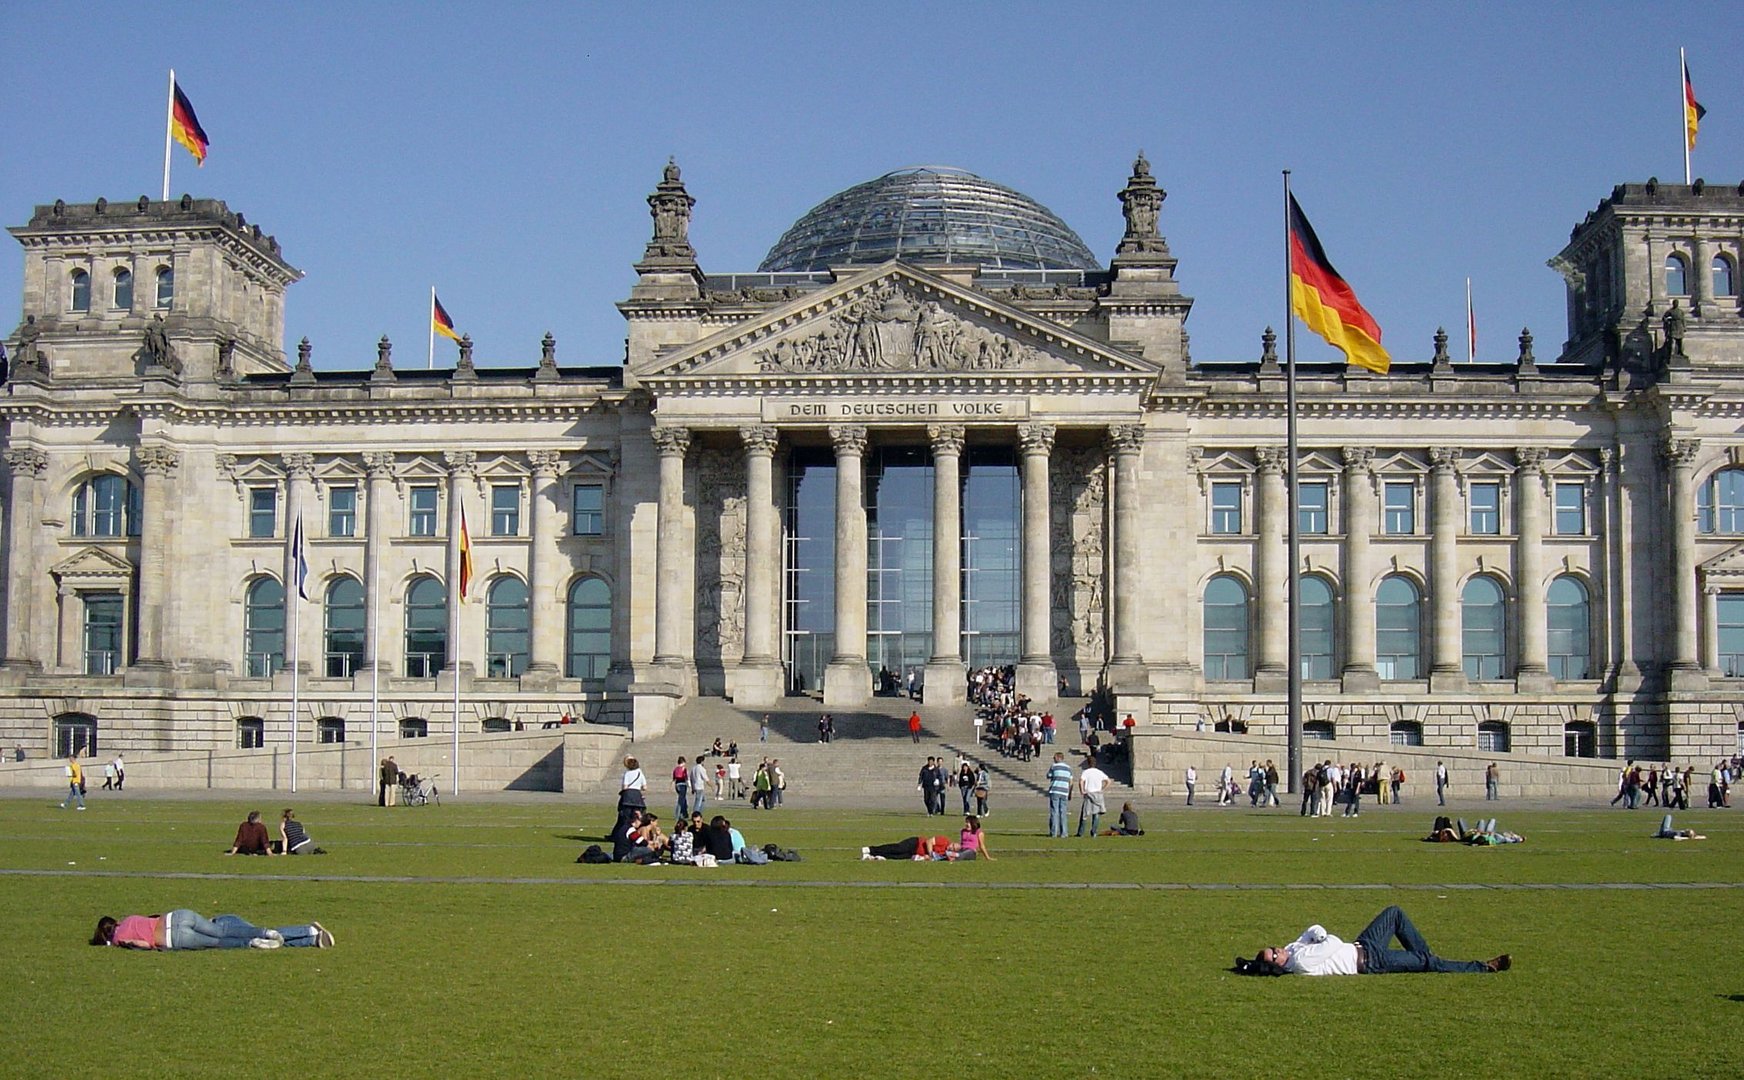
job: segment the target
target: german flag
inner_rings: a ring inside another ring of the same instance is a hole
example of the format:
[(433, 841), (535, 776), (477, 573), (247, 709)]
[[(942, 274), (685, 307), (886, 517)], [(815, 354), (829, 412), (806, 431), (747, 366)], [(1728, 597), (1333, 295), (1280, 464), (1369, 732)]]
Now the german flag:
[(171, 133), (175, 140), (182, 144), (196, 159), (197, 163), (203, 166), (209, 144), (209, 139), (200, 124), (194, 109), (178, 84), (172, 82)]
[(1358, 301), (1350, 287), (1329, 261), (1313, 229), (1292, 194), (1289, 198), (1289, 249), (1292, 310), (1307, 326), (1345, 354), (1349, 363), (1382, 374), (1389, 370), (1390, 356), (1380, 345), (1381, 331), (1376, 322)]
[(458, 579), (460, 602), (465, 603), (473, 571), (472, 547), (465, 519), (464, 505), (462, 505), (460, 515), (460, 534), (458, 548), (459, 556)]
[(1687, 63), (1686, 61), (1683, 65), (1683, 90), (1686, 136), (1686, 148), (1691, 149), (1695, 148), (1700, 120), (1706, 116), (1706, 110), (1695, 97)]
[(435, 333), (446, 337), (452, 340), (459, 341), (459, 336), (456, 332), (451, 318), (432, 289), (432, 327)]

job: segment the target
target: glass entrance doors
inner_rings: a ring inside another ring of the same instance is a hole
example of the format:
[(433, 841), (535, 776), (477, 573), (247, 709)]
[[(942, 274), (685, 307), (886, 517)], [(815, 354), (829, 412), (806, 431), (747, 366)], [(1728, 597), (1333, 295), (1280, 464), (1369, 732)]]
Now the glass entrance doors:
[(799, 695), (820, 690), (824, 670), (834, 653), (834, 560), (836, 471), (832, 454), (826, 449), (795, 448), (789, 461), (785, 515), (783, 583), (783, 652), (788, 692)]
[(868, 453), (867, 498), (867, 659), (875, 678), (885, 670), (901, 678), (913, 669), (923, 667), (932, 652), (932, 524), (933, 470), (928, 450), (916, 447), (890, 446), (875, 448)]

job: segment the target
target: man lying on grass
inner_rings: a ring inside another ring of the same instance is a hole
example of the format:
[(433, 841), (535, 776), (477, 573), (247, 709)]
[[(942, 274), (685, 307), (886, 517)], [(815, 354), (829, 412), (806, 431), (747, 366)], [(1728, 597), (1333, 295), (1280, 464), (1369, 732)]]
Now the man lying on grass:
[[(1348, 975), (1430, 972), (1451, 973), (1491, 973), (1509, 970), (1512, 958), (1506, 953), (1486, 961), (1450, 961), (1434, 955), (1407, 915), (1396, 904), (1381, 911), (1353, 942), (1344, 942), (1318, 925), (1310, 926), (1297, 941), (1285, 946), (1264, 948), (1252, 959), (1238, 958), (1234, 969), (1238, 974), (1271, 976), (1291, 974), (1316, 975)], [(1404, 949), (1389, 948), (1395, 936)]]

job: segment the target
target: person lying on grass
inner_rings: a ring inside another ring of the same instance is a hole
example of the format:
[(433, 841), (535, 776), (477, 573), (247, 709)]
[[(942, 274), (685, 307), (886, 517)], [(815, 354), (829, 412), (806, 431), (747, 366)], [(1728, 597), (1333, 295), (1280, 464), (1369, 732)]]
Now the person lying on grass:
[(1673, 816), (1668, 813), (1663, 818), (1655, 838), (1678, 840), (1700, 840), (1707, 839), (1704, 835), (1696, 833), (1693, 829), (1677, 829), (1672, 826)]
[(944, 836), (912, 837), (892, 843), (862, 847), (861, 860), (873, 860), (954, 861), (961, 857), (962, 845)]
[[(1505, 953), (1486, 961), (1456, 961), (1435, 956), (1408, 916), (1396, 905), (1384, 908), (1353, 942), (1344, 942), (1317, 924), (1309, 927), (1296, 941), (1284, 946), (1263, 948), (1253, 959), (1237, 958), (1234, 970), (1243, 975), (1270, 976), (1297, 974), (1318, 976), (1431, 972), (1444, 973), (1494, 973), (1511, 969), (1511, 956)], [(1395, 937), (1404, 948), (1390, 948)]]
[(208, 919), (189, 909), (175, 909), (159, 915), (130, 915), (118, 920), (107, 915), (100, 918), (90, 944), (94, 946), (111, 946), (145, 950), (185, 950), (221, 948), (333, 947), (334, 936), (318, 922), (267, 929), (257, 927), (234, 915), (221, 915)]

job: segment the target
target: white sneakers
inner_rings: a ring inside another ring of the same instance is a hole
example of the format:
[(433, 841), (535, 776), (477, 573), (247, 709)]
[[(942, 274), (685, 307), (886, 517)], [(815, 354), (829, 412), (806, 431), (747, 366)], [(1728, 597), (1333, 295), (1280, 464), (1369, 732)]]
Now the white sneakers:
[(329, 948), (334, 946), (335, 942), (334, 935), (318, 922), (311, 922), (310, 927), (316, 932), (316, 948)]
[(260, 949), (279, 949), (282, 945), (282, 941), (274, 938), (266, 937), (259, 937), (251, 940), (249, 944), (251, 948)]

